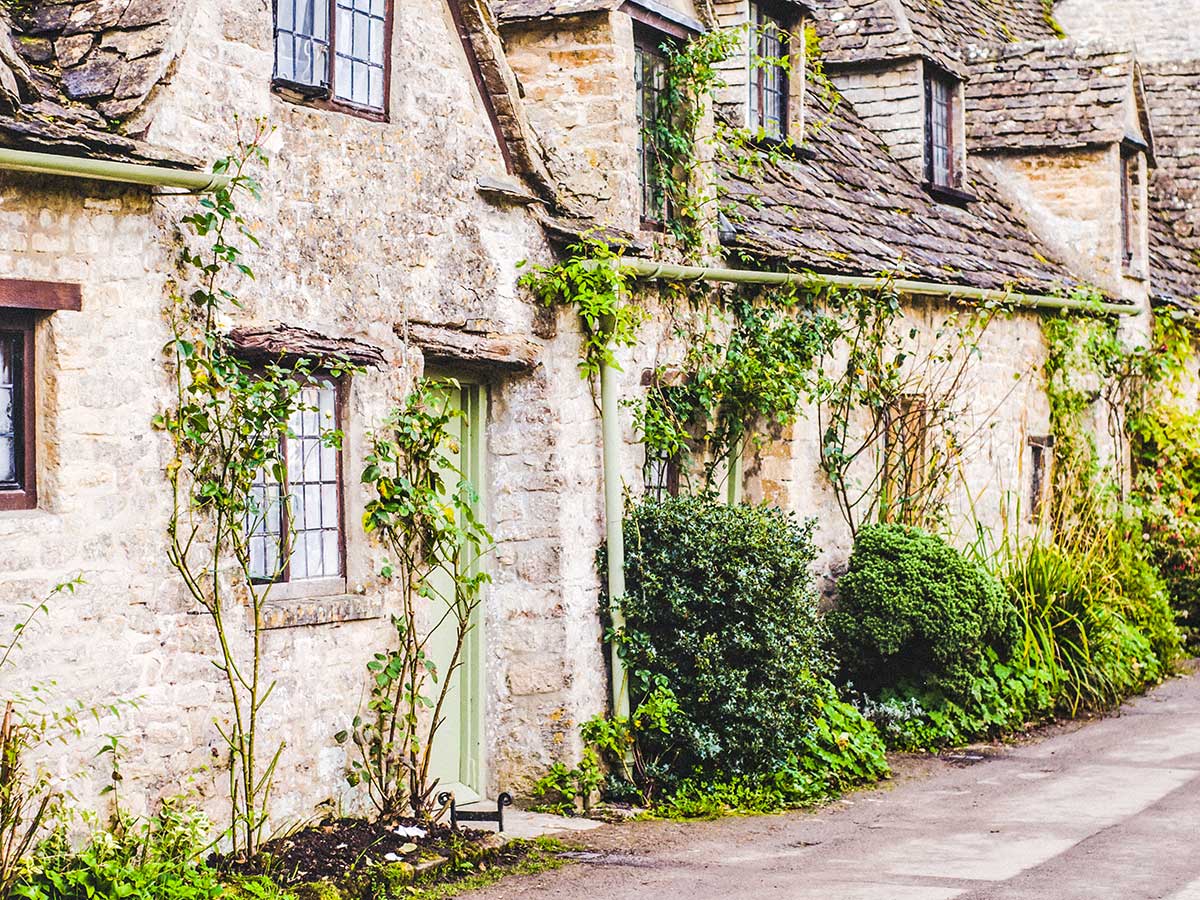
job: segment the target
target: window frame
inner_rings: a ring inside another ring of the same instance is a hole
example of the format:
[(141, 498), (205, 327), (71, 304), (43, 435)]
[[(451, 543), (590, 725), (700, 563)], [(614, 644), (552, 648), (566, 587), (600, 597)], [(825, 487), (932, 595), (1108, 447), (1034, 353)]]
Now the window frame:
[[(768, 0), (751, 0), (749, 7), (750, 24), (747, 123), (749, 128), (756, 136), (761, 128), (764, 142), (783, 143), (789, 140), (792, 129), (792, 78), (789, 69), (777, 64), (759, 65), (763, 58), (759, 54), (764, 36), (762, 30), (765, 19), (774, 26), (778, 34), (779, 52), (778, 58), (792, 58), (793, 52), (792, 40), (795, 23), (789, 23), (786, 13)], [(767, 130), (763, 101), (766, 89), (764, 83), (767, 71), (778, 71), (780, 80), (779, 133), (773, 134)], [(800, 81), (803, 86), (804, 72)]]
[(1135, 189), (1140, 182), (1139, 150), (1128, 143), (1122, 143), (1120, 150), (1120, 212), (1121, 268), (1123, 274), (1133, 274), (1138, 256), (1138, 232), (1140, 224), (1139, 205), (1135, 196)]
[[(662, 65), (662, 72), (665, 79), (666, 57), (661, 48), (663, 44), (673, 43), (673, 37), (635, 22), (634, 33), (634, 76), (635, 116), (637, 128), (639, 207), (639, 220), (642, 230), (664, 231), (672, 213), (665, 189), (654, 176), (652, 166), (648, 166), (649, 160), (648, 152), (652, 145), (647, 139), (647, 130), (645, 126), (645, 60), (649, 55)], [(656, 214), (647, 201), (656, 189), (661, 193), (661, 209)], [(654, 89), (654, 98), (656, 106), (665, 86)]]
[[(296, 551), (294, 540), (286, 559), (275, 578), (251, 578), (255, 585), (269, 586), (271, 600), (283, 600), (343, 594), (347, 591), (348, 577), (345, 463), (345, 432), (344, 421), (350, 377), (345, 374), (336, 377), (319, 369), (308, 374), (307, 379), (311, 383), (324, 382), (334, 388), (334, 427), (343, 432), (343, 446), (336, 451), (337, 471), (338, 538), (337, 542), (340, 573), (333, 575), (322, 575), (314, 578), (292, 579), (291, 574), (292, 557)], [(280, 454), (284, 462), (285, 481), (280, 486), (280, 543), (279, 554), (282, 559), (282, 537), (288, 534), (290, 526), (290, 504), (282, 502), (283, 498), (291, 496), (291, 481), (287, 463), (289, 437), (286, 430), (280, 435)]]
[(912, 493), (924, 486), (928, 478), (930, 417), (928, 397), (921, 393), (903, 393), (891, 401), (886, 408), (883, 433), (884, 451), (880, 498), (888, 521), (904, 522)]
[(296, 95), (301, 104), (324, 110), (340, 112), (375, 121), (390, 122), (391, 79), (392, 73), (392, 38), (394, 27), (394, 0), (384, 0), (383, 73), (383, 93), (382, 106), (377, 108), (352, 102), (336, 96), (337, 32), (338, 0), (316, 0), (328, 4), (329, 24), (326, 85), (314, 85), (283, 78), (278, 75), (279, 0), (272, 0), (273, 62), (271, 86), (274, 92), (289, 97)]
[[(960, 192), (962, 185), (962, 172), (959, 158), (962, 142), (958, 120), (961, 109), (961, 81), (952, 74), (926, 62), (924, 79), (925, 107), (923, 144), (924, 148), (924, 174), (927, 187), (937, 191)], [(945, 90), (947, 99), (946, 108), (946, 129), (947, 177), (945, 181), (940, 180), (934, 159), (935, 143), (935, 103), (938, 99), (938, 89)]]
[(1031, 521), (1038, 521), (1052, 500), (1054, 455), (1055, 440), (1053, 435), (1035, 435), (1028, 438), (1031, 456), (1030, 489), (1030, 506), (1028, 516)]
[(647, 451), (643, 466), (643, 495), (659, 502), (667, 497), (678, 497), (681, 489), (681, 459), (679, 455), (670, 456), (654, 454)]
[(17, 453), (16, 462), (19, 480), (12, 487), (0, 486), (0, 511), (30, 510), (37, 508), (37, 451), (35, 314), (30, 310), (14, 309), (0, 306), (0, 334), (20, 335), (20, 372), (14, 377), (14, 386), (17, 390), (19, 399), (14, 404), (14, 434)]

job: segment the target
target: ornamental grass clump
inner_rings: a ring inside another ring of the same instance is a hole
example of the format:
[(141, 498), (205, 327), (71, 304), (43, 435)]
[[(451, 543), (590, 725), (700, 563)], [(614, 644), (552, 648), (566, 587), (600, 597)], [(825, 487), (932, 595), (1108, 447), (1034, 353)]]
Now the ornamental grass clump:
[(1146, 553), (1122, 526), (1110, 526), (1062, 534), (1057, 540), (1038, 539), (1010, 552), (1001, 564), (1005, 581), (1017, 607), (1022, 636), (1018, 646), (1018, 658), (1051, 669), (1056, 675), (1055, 693), (1060, 710), (1073, 715), (1082, 709), (1104, 709), (1162, 678), (1180, 652), (1180, 637), (1163, 583), (1142, 554)]
[(837, 606), (826, 618), (845, 681), (871, 694), (906, 683), (924, 690), (937, 690), (952, 698), (966, 698), (990, 648), (999, 658), (1007, 658), (1018, 638), (1017, 612), (999, 582), (984, 569), (938, 537), (916, 528), (899, 525), (878, 525), (861, 529), (856, 540), (846, 575), (839, 581)]

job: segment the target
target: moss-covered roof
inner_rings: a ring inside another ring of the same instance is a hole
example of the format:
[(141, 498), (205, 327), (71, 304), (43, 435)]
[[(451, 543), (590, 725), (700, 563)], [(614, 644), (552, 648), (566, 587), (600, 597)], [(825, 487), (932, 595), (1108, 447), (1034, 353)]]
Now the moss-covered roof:
[(822, 121), (809, 140), (810, 156), (768, 164), (749, 175), (726, 171), (722, 180), (736, 207), (730, 243), (759, 255), (780, 258), (815, 271), (840, 274), (875, 275), (886, 272), (904, 277), (990, 289), (1050, 290), (1073, 281), (1069, 272), (1050, 255), (989, 179), (974, 171), (965, 187), (978, 198), (965, 206), (937, 201), (861, 120), (850, 103), (844, 100), (832, 109), (814, 92), (814, 118)]

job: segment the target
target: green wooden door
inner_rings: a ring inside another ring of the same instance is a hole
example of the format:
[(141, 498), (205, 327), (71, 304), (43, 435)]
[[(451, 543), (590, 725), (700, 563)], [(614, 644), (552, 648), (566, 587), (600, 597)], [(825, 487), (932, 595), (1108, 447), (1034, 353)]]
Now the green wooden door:
[[(475, 610), (474, 621), (463, 649), (461, 665), (454, 674), (443, 709), (443, 721), (436, 736), (431, 764), (432, 775), (439, 780), (438, 790), (451, 790), (460, 804), (481, 797), (485, 778), (483, 732), (484, 698), (483, 645), (483, 618), (481, 606)], [(454, 462), (481, 497), (474, 513), (482, 517), (484, 477), (484, 424), (486, 420), (486, 396), (482, 385), (442, 382), (441, 389), (450, 408), (460, 410), (465, 414), (452, 420), (450, 427), (456, 439)], [(430, 636), (427, 649), (441, 674), (447, 671), (454, 650), (455, 622), (445, 620)], [(446, 596), (453, 596), (453, 586), (445, 573), (438, 572), (432, 580), (434, 589)], [(435, 599), (431, 604), (436, 618), (445, 612), (445, 605)], [(448, 472), (445, 479), (450, 490), (457, 486), (457, 475)]]

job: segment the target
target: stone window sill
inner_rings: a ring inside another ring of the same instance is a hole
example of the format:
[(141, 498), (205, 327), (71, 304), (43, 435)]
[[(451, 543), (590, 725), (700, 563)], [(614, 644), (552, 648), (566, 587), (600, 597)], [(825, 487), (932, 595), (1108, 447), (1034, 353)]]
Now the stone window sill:
[(265, 630), (332, 624), (381, 618), (383, 614), (382, 597), (342, 593), (322, 597), (272, 598), (264, 602), (260, 614), (261, 627)]

